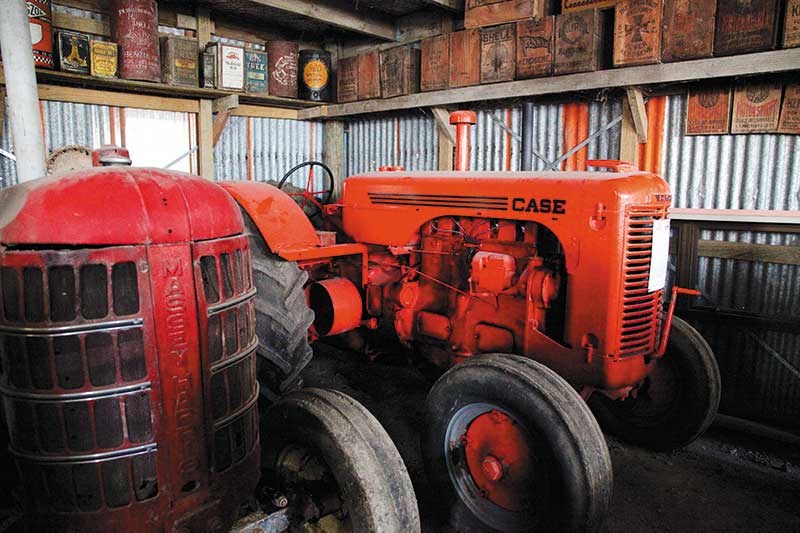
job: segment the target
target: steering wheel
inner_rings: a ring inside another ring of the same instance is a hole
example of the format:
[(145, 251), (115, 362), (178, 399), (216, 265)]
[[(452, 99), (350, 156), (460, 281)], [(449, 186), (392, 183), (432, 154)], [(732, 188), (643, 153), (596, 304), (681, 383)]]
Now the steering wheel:
[[(301, 198), (298, 202), (300, 206), (309, 218), (315, 216), (321, 212), (324, 205), (330, 202), (333, 193), (334, 185), (334, 179), (332, 171), (324, 163), (316, 161), (307, 161), (297, 165), (288, 171), (282, 178), (278, 184), (278, 189), (283, 189), (285, 184), (289, 183), (289, 179), (294, 173), (303, 168), (309, 167), (305, 190), (286, 191), (288, 195), (296, 199)], [(314, 190), (314, 167), (321, 167), (324, 172), (323, 180), (327, 181), (327, 187), (323, 185), (323, 190), (317, 191)]]

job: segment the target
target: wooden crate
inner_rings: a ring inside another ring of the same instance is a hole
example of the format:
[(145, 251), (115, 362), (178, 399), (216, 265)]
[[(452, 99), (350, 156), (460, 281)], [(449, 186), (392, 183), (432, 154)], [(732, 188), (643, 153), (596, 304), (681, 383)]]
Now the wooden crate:
[(480, 72), (481, 68), (480, 53), (481, 49), (480, 30), (473, 29), (450, 33), (450, 50), (449, 85), (452, 88), (476, 85), (480, 83)]
[(516, 30), (517, 36), (517, 44), (516, 48), (517, 58), (517, 78), (530, 78), (551, 75), (553, 70), (554, 50), (554, 38), (555, 16), (546, 17), (518, 22)]
[(561, 12), (563, 13), (587, 10), (588, 9), (600, 9), (614, 7), (618, 0), (562, 0), (561, 5)]
[(450, 43), (450, 35), (441, 35), (423, 40), (421, 44), (421, 62), (420, 85), (421, 91), (428, 91), (443, 90), (449, 87)]
[(784, 31), (782, 44), (784, 48), (800, 47), (800, 0), (788, 0), (786, 6), (786, 11), (784, 21)]
[(480, 83), (493, 83), (513, 80), (516, 69), (516, 24), (506, 24), (504, 25), (481, 29), (481, 58)]
[(800, 134), (800, 83), (786, 85), (778, 128), (778, 133), (789, 134)]
[(358, 56), (358, 100), (363, 100), (381, 98), (380, 72), (380, 55), (378, 51), (371, 51), (363, 53)]
[(613, 60), (615, 66), (629, 66), (659, 63), (661, 56), (663, 0), (622, 0), (615, 6), (614, 51)]
[(556, 75), (595, 71), (605, 67), (606, 57), (604, 50), (604, 37), (607, 32), (608, 18), (601, 11), (594, 9), (567, 13), (556, 16), (554, 70)]
[(411, 94), (419, 92), (420, 86), (420, 50), (409, 45), (391, 48), (380, 53), (380, 64), (381, 92), (383, 98), (389, 98)]
[(662, 55), (662, 61), (668, 62), (713, 57), (713, 52), (716, 4), (716, 0), (693, 1), (679, 0), (664, 0)]
[(685, 130), (685, 135), (721, 135), (728, 134), (730, 130), (730, 122), (732, 99), (732, 92), (730, 87), (705, 87), (689, 89), (688, 93), (687, 112)]
[(197, 39), (171, 35), (160, 37), (162, 82), (169, 85), (190, 86), (197, 87), (199, 83), (198, 62), (198, 43)]
[(352, 57), (340, 58), (337, 62), (337, 101), (341, 103), (357, 101), (358, 97), (358, 92), (359, 80), (358, 71), (359, 59), (357, 55)]
[(779, 0), (753, 0), (746, 2), (739, 0), (718, 0), (714, 54), (719, 56), (761, 51), (775, 48), (777, 41), (777, 25)]
[(734, 93), (733, 115), (731, 129), (731, 133), (737, 134), (752, 133), (768, 133), (775, 132), (778, 126), (782, 93), (782, 88), (781, 84), (767, 83), (765, 84), (749, 84), (738, 87)]
[(548, 0), (466, 0), (464, 28), (478, 28), (512, 22), (525, 19), (542, 17), (549, 14)]

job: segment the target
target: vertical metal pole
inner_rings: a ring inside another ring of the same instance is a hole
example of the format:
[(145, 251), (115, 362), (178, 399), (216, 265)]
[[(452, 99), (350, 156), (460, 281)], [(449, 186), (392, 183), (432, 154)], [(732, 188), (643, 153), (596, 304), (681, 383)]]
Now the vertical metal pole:
[(32, 49), (32, 44), (25, 0), (6, 0), (0, 21), (0, 47), (2, 51), (4, 72), (8, 103), (8, 113), (16, 158), (18, 182), (30, 181), (45, 175), (45, 162), (44, 143), (41, 128), (41, 121)]
[(534, 119), (534, 106), (533, 102), (527, 102), (523, 104), (522, 115), (522, 129), (521, 152), (521, 171), (529, 171), (533, 170), (533, 159)]

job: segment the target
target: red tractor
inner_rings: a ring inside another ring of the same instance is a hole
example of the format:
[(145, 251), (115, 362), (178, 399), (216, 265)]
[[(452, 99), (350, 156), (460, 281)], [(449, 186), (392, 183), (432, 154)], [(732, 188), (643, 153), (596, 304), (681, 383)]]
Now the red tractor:
[[(699, 293), (673, 287), (670, 307), (664, 311), (668, 255), (670, 190), (665, 180), (618, 162), (594, 162), (610, 172), (468, 172), (469, 126), (475, 122), (475, 113), (459, 112), (450, 117), (457, 134), (456, 172), (408, 172), (395, 167), (346, 179), (338, 203), (327, 205), (334, 184), (328, 170), (328, 187), (316, 192), (311, 168), (306, 191), (289, 195), (264, 183), (226, 182), (221, 184), (242, 207), (253, 256), (257, 323), (262, 383), (276, 391), (291, 385), (312, 354), (306, 339), (335, 338), (368, 352), (403, 349), (427, 368), (444, 372), (429, 392), (422, 445), (429, 477), (447, 507), (463, 526), (485, 531), (590, 530), (598, 528), (608, 507), (612, 488), (611, 462), (600, 426), (630, 441), (657, 449), (673, 449), (696, 439), (710, 424), (719, 403), (720, 375), (710, 347), (691, 326), (673, 315), (676, 295)], [(323, 213), (334, 232), (317, 231), (297, 203)], [(296, 295), (304, 284), (306, 298)]]

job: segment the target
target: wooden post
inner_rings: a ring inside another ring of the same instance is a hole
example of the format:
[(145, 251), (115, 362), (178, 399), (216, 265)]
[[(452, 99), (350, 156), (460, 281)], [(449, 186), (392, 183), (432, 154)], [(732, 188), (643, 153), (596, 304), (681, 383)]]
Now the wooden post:
[[(214, 133), (213, 101), (209, 99), (200, 99), (197, 118), (198, 173), (201, 177), (211, 180), (215, 179), (214, 158)], [(198, 44), (200, 53), (204, 50), (206, 45), (211, 39), (211, 22), (208, 7), (197, 7), (196, 11)]]
[(343, 181), (346, 177), (344, 131), (344, 121), (325, 121), (325, 147), (323, 161), (332, 171), (334, 178), (334, 188), (332, 200), (336, 200), (341, 197)]
[(455, 143), (455, 128), (449, 122), (449, 113), (444, 107), (433, 107), (431, 110), (437, 125), (438, 144), (439, 148), (438, 159), (438, 170), (443, 171), (452, 171), (454, 167), (453, 163)]
[(638, 166), (639, 160), (639, 138), (637, 134), (629, 101), (626, 98), (623, 102), (623, 119), (621, 125), (620, 153), (619, 160)]

